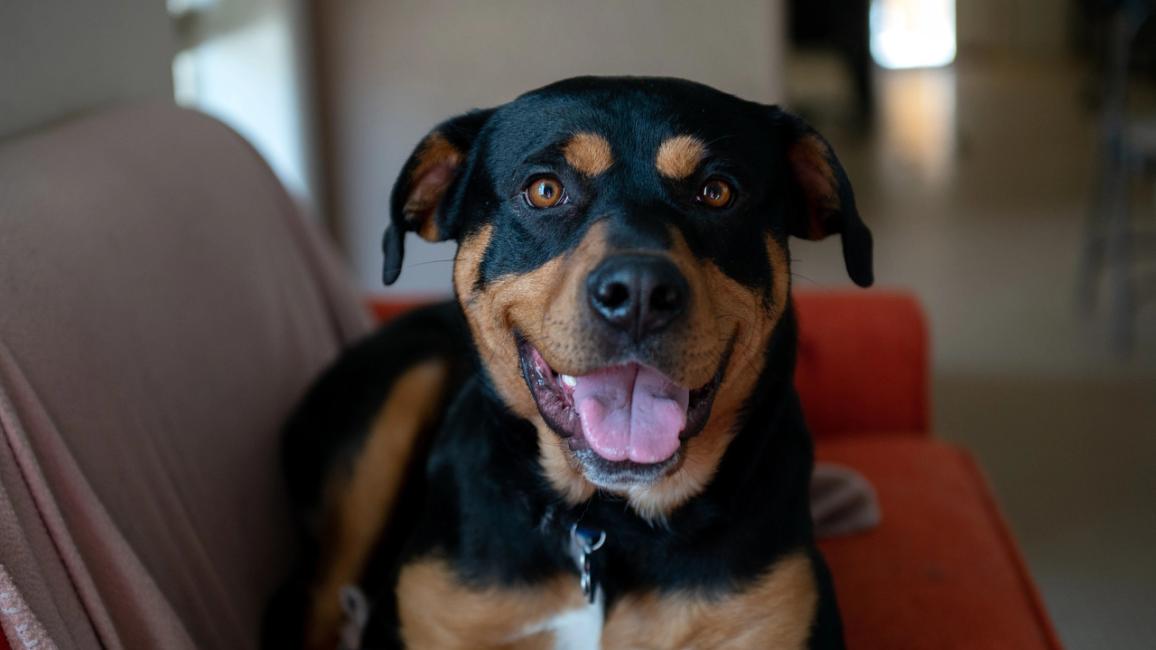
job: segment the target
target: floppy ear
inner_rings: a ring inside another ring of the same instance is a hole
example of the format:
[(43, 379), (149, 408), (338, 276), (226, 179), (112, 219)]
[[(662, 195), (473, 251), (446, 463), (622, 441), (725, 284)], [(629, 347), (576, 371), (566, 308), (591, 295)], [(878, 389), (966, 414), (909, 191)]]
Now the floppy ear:
[(793, 186), (789, 217), (789, 234), (808, 240), (820, 240), (837, 233), (841, 235), (844, 261), (849, 276), (858, 286), (867, 287), (873, 283), (872, 234), (861, 219), (856, 208), (851, 184), (828, 142), (812, 128), (800, 119), (786, 113), (780, 113), (785, 127), (786, 162)]
[(384, 254), (383, 281), (387, 286), (396, 281), (401, 271), (404, 254), (404, 240), (406, 232), (415, 231), (424, 239), (433, 242), (456, 238), (458, 233), (454, 211), (447, 208), (444, 200), (452, 185), (461, 177), (476, 137), (493, 111), (489, 109), (472, 111), (443, 122), (422, 139), (404, 165), (392, 191), (390, 224), (385, 232), (382, 245)]

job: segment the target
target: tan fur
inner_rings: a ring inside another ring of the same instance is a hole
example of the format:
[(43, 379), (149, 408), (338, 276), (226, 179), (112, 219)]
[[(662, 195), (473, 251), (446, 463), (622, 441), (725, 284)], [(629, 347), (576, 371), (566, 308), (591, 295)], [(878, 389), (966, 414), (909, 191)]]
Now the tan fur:
[(526, 629), (566, 611), (584, 607), (585, 603), (575, 577), (563, 574), (535, 585), (521, 588), (476, 588), (465, 585), (445, 561), (431, 557), (408, 565), (402, 569), (397, 588), (401, 634), (405, 647), (411, 650), (533, 650), (554, 648), (552, 632), (542, 632), (526, 635)]
[(667, 139), (661, 143), (656, 156), (655, 165), (661, 175), (672, 180), (681, 180), (688, 177), (696, 171), (699, 164), (706, 155), (706, 146), (700, 139), (689, 135), (679, 135)]
[(829, 160), (831, 153), (829, 148), (822, 139), (815, 135), (806, 135), (790, 146), (787, 157), (797, 183), (804, 193), (808, 220), (808, 228), (806, 233), (800, 233), (807, 239), (818, 240), (830, 235), (835, 229), (828, 222), (829, 217), (840, 209), (837, 180)]
[(779, 561), (754, 585), (740, 593), (711, 598), (687, 593), (663, 595), (653, 593), (625, 595), (610, 611), (602, 639), (602, 647), (609, 649), (668, 650), (691, 648), (700, 649), (741, 649), (760, 648), (790, 650), (805, 648), (818, 601), (818, 594), (809, 558), (801, 552), (786, 557)]
[(361, 453), (357, 457), (348, 479), (331, 490), (331, 504), (321, 575), (313, 590), (310, 623), (307, 627), (308, 648), (334, 648), (342, 616), (339, 601), (339, 591), (343, 585), (356, 583), (380, 533), (391, 512), (417, 438), (428, 425), (442, 401), (448, 370), (447, 364), (441, 360), (430, 360), (414, 366), (399, 377), (374, 421)]
[(597, 487), (585, 479), (579, 466), (567, 446), (567, 442), (561, 439), (540, 417), (535, 417), (534, 422), (538, 435), (541, 462), (543, 473), (552, 486), (568, 504), (578, 504), (589, 500), (595, 493)]
[(455, 292), (464, 310), (481, 358), (496, 388), (506, 404), (513, 412), (526, 419), (537, 417), (537, 409), (521, 375), (518, 352), (513, 332), (517, 322), (534, 320), (535, 305), (544, 304), (548, 300), (547, 293), (560, 275), (561, 259), (556, 259), (529, 273), (495, 279), (483, 292), (475, 292), (474, 287), (481, 261), (492, 234), (492, 226), (487, 224), (481, 231), (461, 244), (455, 263), (454, 278)]
[[(482, 294), (474, 291), (481, 260), (492, 235), (492, 226), (486, 225), (475, 235), (468, 237), (460, 246), (454, 269), (455, 292), (464, 310), (480, 355), (504, 403), (515, 413), (533, 423), (537, 430), (545, 475), (569, 503), (578, 503), (592, 497), (594, 486), (582, 479), (562, 441), (544, 423), (522, 377), (518, 352), (512, 331), (516, 327), (532, 340), (545, 329), (548, 307), (557, 301), (552, 298), (560, 293), (571, 295), (578, 289), (577, 283), (592, 269), (605, 245), (602, 225), (596, 225), (577, 249), (564, 257), (556, 259), (529, 273), (495, 280)], [(554, 313), (553, 319), (578, 320), (577, 299), (566, 302), (569, 314)], [(574, 259), (586, 261), (573, 267)]]
[(563, 148), (563, 155), (570, 166), (586, 176), (592, 177), (602, 174), (613, 165), (614, 160), (610, 144), (604, 137), (598, 134), (587, 132), (581, 132), (572, 136)]
[[(523, 379), (513, 330), (518, 329), (542, 354), (548, 363), (561, 374), (582, 375), (607, 364), (606, 360), (594, 355), (589, 346), (583, 345), (591, 326), (582, 291), (586, 276), (609, 252), (604, 222), (594, 224), (577, 248), (527, 273), (495, 279), (480, 294), (473, 291), (480, 261), (492, 234), (489, 225), (462, 243), (455, 268), (455, 287), (481, 355), (501, 397), (510, 409), (536, 426), (544, 475), (567, 503), (578, 504), (590, 498), (596, 489), (586, 478), (564, 442), (545, 424)], [(712, 380), (731, 340), (734, 346), (705, 429), (684, 444), (682, 464), (675, 471), (654, 485), (625, 488), (622, 494), (637, 513), (651, 520), (660, 519), (701, 491), (710, 482), (732, 437), (740, 409), (762, 370), (763, 353), (770, 334), (785, 308), (790, 284), (785, 250), (769, 236), (765, 242), (775, 275), (769, 305), (762, 295), (730, 278), (712, 263), (695, 257), (679, 231), (672, 229), (673, 248), (667, 253), (687, 279), (692, 291), (688, 317), (669, 334), (682, 339), (669, 347), (677, 353), (659, 369), (681, 385), (698, 388)]]
[(410, 176), (411, 190), (402, 209), (406, 219), (422, 238), (432, 242), (443, 239), (437, 228), (435, 213), (438, 205), (453, 179), (456, 171), (464, 159), (464, 154), (455, 147), (441, 133), (433, 132), (424, 139), (417, 154), (417, 162)]
[[(599, 256), (595, 251), (605, 249), (603, 227), (596, 225), (577, 249), (526, 274), (496, 279), (481, 295), (473, 291), (481, 259), (492, 234), (489, 224), (461, 245), (455, 267), (455, 291), (465, 311), (478, 349), (496, 388), (507, 406), (515, 413), (533, 423), (537, 429), (544, 474), (569, 503), (579, 503), (593, 496), (594, 486), (582, 479), (562, 441), (543, 421), (523, 379), (513, 329), (517, 328), (538, 345), (541, 340), (541, 332), (548, 329), (547, 318), (577, 322), (577, 299), (558, 301), (553, 298), (560, 294), (571, 296), (579, 289), (578, 284), (592, 268)], [(549, 306), (559, 302), (567, 307), (548, 317)]]
[(473, 308), (477, 301), (477, 296), (474, 290), (474, 286), (477, 280), (482, 259), (492, 237), (493, 228), (492, 224), (486, 224), (476, 232), (463, 235), (455, 256), (452, 280), (455, 294), (458, 301), (467, 311)]

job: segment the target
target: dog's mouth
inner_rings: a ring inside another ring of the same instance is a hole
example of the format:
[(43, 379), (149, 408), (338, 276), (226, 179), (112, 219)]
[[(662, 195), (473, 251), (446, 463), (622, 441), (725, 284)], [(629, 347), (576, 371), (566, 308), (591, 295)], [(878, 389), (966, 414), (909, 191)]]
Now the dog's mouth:
[(729, 354), (725, 355), (714, 377), (703, 386), (692, 389), (677, 384), (659, 370), (641, 363), (633, 362), (601, 368), (579, 377), (556, 372), (531, 343), (519, 337), (519, 350), (523, 376), (546, 424), (563, 439), (587, 471), (588, 477), (601, 484), (634, 483), (658, 479), (679, 464), (682, 443), (702, 430), (708, 418)]

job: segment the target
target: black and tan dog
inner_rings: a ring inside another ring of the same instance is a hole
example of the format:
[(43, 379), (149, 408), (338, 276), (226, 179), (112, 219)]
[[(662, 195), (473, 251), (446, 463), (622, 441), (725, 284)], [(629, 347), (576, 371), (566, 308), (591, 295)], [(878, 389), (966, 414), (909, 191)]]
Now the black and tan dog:
[(411, 312), (351, 350), (316, 385), (287, 429), (286, 461), (309, 561), (270, 618), (271, 645), (333, 649), (341, 626), (343, 585), (360, 585), (372, 605), (364, 647), (464, 648), (842, 648), (841, 625), (829, 577), (814, 543), (807, 499), (813, 452), (792, 381), (796, 331), (790, 300), (789, 236), (817, 239), (839, 232), (849, 276), (863, 287), (872, 283), (871, 236), (857, 214), (848, 180), (825, 140), (795, 117), (691, 82), (649, 78), (577, 78), (553, 84), (495, 109), (472, 112), (443, 123), (423, 140), (405, 166), (392, 196), (392, 223), (384, 238), (386, 284), (400, 274), (405, 233), (459, 242), (453, 273), (456, 302)]

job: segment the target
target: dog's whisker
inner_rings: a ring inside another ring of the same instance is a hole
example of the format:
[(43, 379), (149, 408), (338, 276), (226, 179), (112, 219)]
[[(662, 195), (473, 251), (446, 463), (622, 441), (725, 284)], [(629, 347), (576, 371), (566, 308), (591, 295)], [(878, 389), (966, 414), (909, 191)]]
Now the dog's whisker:
[(792, 271), (791, 276), (818, 286), (819, 282), (810, 277), (803, 274)]
[(405, 270), (419, 267), (433, 264), (450, 263), (455, 262), (454, 258), (449, 258), (447, 259), (443, 259), (429, 260), (402, 265), (401, 269)]

